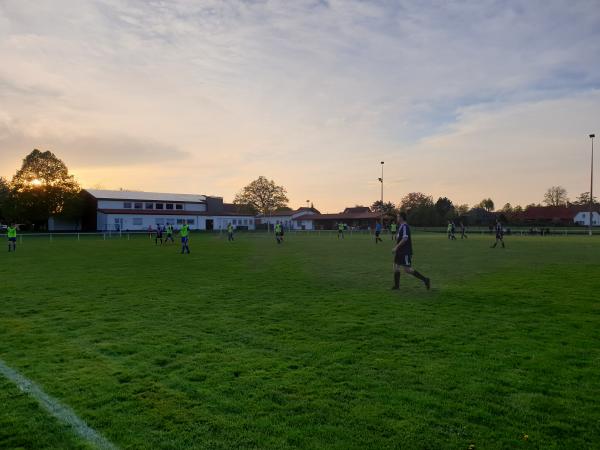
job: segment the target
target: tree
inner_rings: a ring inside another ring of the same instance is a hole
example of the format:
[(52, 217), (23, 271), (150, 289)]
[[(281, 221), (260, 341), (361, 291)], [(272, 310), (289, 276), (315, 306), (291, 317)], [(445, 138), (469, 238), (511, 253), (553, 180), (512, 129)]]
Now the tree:
[(382, 207), (381, 200), (377, 200), (371, 205), (371, 210), (380, 214), (383, 212), (384, 220), (389, 220), (387, 221), (395, 220), (398, 211), (395, 206), (392, 202), (384, 202)]
[(265, 176), (261, 176), (253, 181), (242, 189), (235, 197), (234, 204), (243, 205), (248, 205), (257, 212), (266, 215), (280, 208), (287, 207), (288, 199), (286, 195), (286, 189), (282, 186), (277, 186), (273, 180), (268, 180)]
[(561, 186), (551, 186), (546, 192), (544, 196), (544, 203), (549, 206), (563, 206), (568, 203), (567, 190)]
[(15, 218), (38, 225), (45, 226), (50, 216), (56, 215), (71, 218), (79, 217), (81, 212), (81, 199), (80, 194), (81, 190), (73, 175), (70, 175), (66, 164), (49, 151), (43, 152), (35, 149), (23, 159), (22, 166), (13, 177), (10, 184), (9, 202), (12, 206)]
[(468, 212), (470, 208), (469, 208), (468, 204), (461, 204), (463, 205), (458, 205), (455, 209), (456, 214), (458, 217), (462, 217), (466, 215)]
[(2, 177), (0, 177), (0, 219), (6, 220), (9, 214), (8, 211), (8, 206), (9, 208), (8, 202), (10, 190), (9, 183)]
[(419, 192), (414, 192), (408, 194), (401, 199), (400, 209), (407, 211), (420, 207), (433, 207), (434, 205), (432, 197)]
[(508, 215), (512, 214), (514, 210), (511, 204), (509, 203), (507, 203), (502, 207), (501, 212), (507, 215)]
[[(581, 193), (577, 198), (574, 203), (578, 205), (582, 205), (584, 206), (589, 205), (590, 201), (590, 193), (589, 191), (587, 192)], [(594, 196), (593, 199), (593, 204), (598, 205), (598, 201), (596, 196)]]
[(484, 209), (488, 212), (490, 212), (494, 210), (494, 203), (492, 199), (490, 198), (486, 198), (488, 199), (483, 199), (477, 206)]
[(449, 220), (453, 219), (455, 215), (455, 208), (451, 200), (446, 197), (439, 197), (435, 204), (435, 208), (438, 215), (439, 221), (440, 224), (444, 224)]

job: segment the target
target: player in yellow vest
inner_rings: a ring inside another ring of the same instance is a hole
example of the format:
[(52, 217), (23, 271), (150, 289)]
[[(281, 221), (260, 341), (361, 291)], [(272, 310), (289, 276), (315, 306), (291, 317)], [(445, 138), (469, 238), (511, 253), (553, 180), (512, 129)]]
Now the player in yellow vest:
[[(17, 231), (16, 226), (13, 224), (7, 228), (8, 246), (8, 251), (11, 252), (11, 251), (15, 252), (16, 250), (16, 245)], [(12, 246), (12, 251), (11, 249)]]
[(190, 251), (188, 243), (189, 245), (189, 226), (188, 224), (184, 222), (180, 231), (182, 247), (181, 252), (181, 254), (188, 253), (189, 255)]
[(338, 234), (337, 236), (339, 240), (340, 236), (342, 237), (340, 238), (344, 239), (344, 224), (342, 223), (338, 223)]
[(282, 241), (283, 240), (282, 235), (282, 228), (281, 224), (277, 223), (274, 228), (276, 240), (279, 245)]
[(228, 241), (234, 241), (234, 235), (233, 237), (234, 229), (234, 228), (232, 224), (230, 222), (227, 227), (228, 239)]
[(392, 236), (392, 240), (395, 240), (396, 238), (397, 229), (397, 225), (394, 221), (390, 226), (390, 231)]

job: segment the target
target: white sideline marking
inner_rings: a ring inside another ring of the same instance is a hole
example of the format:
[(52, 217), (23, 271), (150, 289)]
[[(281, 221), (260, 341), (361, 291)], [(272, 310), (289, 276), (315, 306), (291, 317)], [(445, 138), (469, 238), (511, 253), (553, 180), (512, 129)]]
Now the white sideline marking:
[(57, 400), (47, 394), (33, 382), (25, 377), (15, 370), (8, 366), (0, 358), (0, 373), (17, 385), (20, 390), (27, 393), (31, 396), (45, 409), (53, 416), (63, 423), (70, 425), (77, 434), (100, 449), (114, 450), (118, 449), (114, 445), (96, 431), (90, 427), (69, 408), (63, 405)]

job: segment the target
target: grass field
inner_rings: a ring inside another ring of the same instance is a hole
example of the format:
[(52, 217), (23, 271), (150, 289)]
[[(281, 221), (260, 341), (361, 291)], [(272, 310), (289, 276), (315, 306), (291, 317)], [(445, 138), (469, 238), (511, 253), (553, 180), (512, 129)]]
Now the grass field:
[[(415, 267), (432, 278), (432, 291), (426, 291), (418, 280), (402, 274), (401, 291), (391, 291), (391, 240), (377, 246), (365, 235), (339, 241), (333, 236), (289, 235), (282, 246), (262, 234), (240, 234), (232, 245), (219, 235), (192, 235), (190, 255), (179, 255), (177, 246), (155, 247), (147, 237), (124, 240), (26, 238), (16, 254), (1, 253), (0, 358), (72, 409), (91, 426), (120, 448), (179, 448), (444, 449), (505, 449), (600, 448), (600, 239), (583, 237), (507, 237), (507, 250), (489, 248), (491, 237), (473, 236), (467, 241), (448, 242), (444, 236), (427, 233), (414, 235)], [(0, 376), (0, 448), (88, 448), (86, 444), (5, 379)]]

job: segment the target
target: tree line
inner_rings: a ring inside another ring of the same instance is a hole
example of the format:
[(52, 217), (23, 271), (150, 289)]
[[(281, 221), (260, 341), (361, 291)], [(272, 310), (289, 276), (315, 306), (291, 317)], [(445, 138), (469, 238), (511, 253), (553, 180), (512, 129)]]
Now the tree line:
[[(46, 228), (49, 217), (56, 216), (68, 220), (77, 220), (82, 216), (83, 204), (80, 187), (64, 162), (51, 152), (35, 149), (25, 157), (22, 164), (10, 181), (0, 177), (0, 220), (30, 225), (38, 229)], [(497, 217), (507, 223), (517, 222), (520, 214), (528, 208), (542, 204), (531, 204), (524, 207), (507, 204), (496, 211), (492, 198), (484, 198), (477, 204), (471, 207), (465, 204), (456, 204), (447, 197), (439, 197), (435, 202), (432, 196), (419, 192), (414, 192), (406, 194), (397, 205), (391, 202), (376, 201), (370, 206), (373, 211), (382, 213), (387, 222), (394, 220), (399, 211), (407, 211), (409, 223), (419, 226), (443, 226), (449, 221), (456, 221), (471, 225), (480, 225), (487, 224)], [(260, 176), (239, 191), (234, 200), (240, 211), (256, 214), (267, 214), (278, 211), (289, 210), (287, 192), (284, 187), (263, 176)], [(575, 201), (570, 202), (566, 190), (561, 186), (552, 186), (544, 194), (543, 203), (548, 206), (589, 205), (590, 193), (586, 192), (580, 194)], [(599, 206), (597, 199), (594, 195), (593, 204)]]

